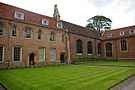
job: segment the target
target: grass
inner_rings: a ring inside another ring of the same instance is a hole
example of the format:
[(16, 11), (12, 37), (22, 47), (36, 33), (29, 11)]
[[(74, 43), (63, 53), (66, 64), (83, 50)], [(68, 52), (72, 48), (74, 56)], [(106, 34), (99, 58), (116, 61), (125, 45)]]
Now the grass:
[(99, 62), (93, 62), (81, 63), (81, 65), (86, 65), (90, 66), (88, 65), (92, 66), (90, 65), (101, 66), (124, 66), (131, 67), (135, 67), (135, 61), (129, 61), (131, 62), (127, 61), (109, 61), (111, 62), (107, 61), (109, 62), (101, 61)]
[(16, 69), (8, 70), (0, 70), (0, 82), (9, 90), (106, 90), (113, 85), (128, 77), (133, 74), (135, 74), (135, 68), (119, 67), (106, 67), (92, 66), (74, 65), (70, 65), (68, 66), (63, 66), (47, 67), (29, 68)]

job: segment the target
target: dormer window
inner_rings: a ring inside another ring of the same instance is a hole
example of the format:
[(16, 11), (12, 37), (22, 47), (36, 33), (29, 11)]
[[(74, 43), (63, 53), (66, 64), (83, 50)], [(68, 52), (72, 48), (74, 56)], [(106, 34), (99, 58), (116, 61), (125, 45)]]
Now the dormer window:
[(49, 25), (49, 21), (46, 19), (42, 19), (42, 24), (45, 25)]
[(125, 34), (122, 30), (120, 33), (120, 36), (123, 36)]
[(108, 37), (112, 37), (112, 33), (110, 33), (109, 32)]
[(63, 26), (62, 22), (57, 22), (57, 27), (59, 28), (63, 28)]
[(135, 30), (129, 30), (129, 34), (134, 34), (135, 32)]
[(16, 12), (15, 11), (14, 16), (16, 19), (24, 20), (24, 13), (20, 12)]

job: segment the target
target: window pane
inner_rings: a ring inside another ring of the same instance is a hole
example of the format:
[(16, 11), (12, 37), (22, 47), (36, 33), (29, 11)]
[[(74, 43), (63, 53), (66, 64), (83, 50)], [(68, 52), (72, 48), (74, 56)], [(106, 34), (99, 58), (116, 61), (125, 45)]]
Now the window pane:
[(106, 56), (108, 57), (112, 57), (112, 44), (111, 43), (107, 43), (106, 46)]
[(127, 51), (127, 44), (126, 40), (121, 40), (121, 51)]
[(29, 28), (25, 28), (24, 33), (24, 38), (30, 38), (30, 29)]
[(87, 44), (88, 54), (92, 54), (93, 52), (92, 42), (89, 41)]
[(45, 48), (40, 48), (39, 51), (39, 59), (40, 61), (44, 61), (45, 59)]
[(0, 46), (0, 61), (3, 61), (3, 46)]
[(14, 47), (14, 61), (20, 61), (21, 51), (21, 47)]
[(77, 53), (83, 53), (83, 48), (82, 41), (81, 40), (77, 40)]
[(16, 36), (16, 26), (12, 27), (11, 35), (14, 36)]
[(98, 54), (101, 54), (101, 44), (99, 42), (98, 47)]
[(38, 33), (38, 39), (41, 39), (42, 30), (39, 30)]
[(0, 35), (3, 35), (3, 30), (4, 30), (3, 26), (0, 25)]

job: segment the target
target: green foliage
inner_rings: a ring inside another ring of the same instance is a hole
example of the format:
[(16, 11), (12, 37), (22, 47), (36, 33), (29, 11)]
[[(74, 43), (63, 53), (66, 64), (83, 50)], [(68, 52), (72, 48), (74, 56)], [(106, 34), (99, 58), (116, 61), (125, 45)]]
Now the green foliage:
[(111, 28), (111, 23), (112, 23), (111, 19), (108, 18), (104, 16), (100, 15), (101, 16), (97, 15), (93, 17), (88, 19), (87, 22), (90, 22), (85, 26), (88, 28), (98, 31), (100, 33), (100, 37), (102, 33), (106, 30)]
[(101, 56), (87, 55), (86, 56), (82, 55), (78, 55), (73, 59), (72, 63), (74, 64), (78, 62), (83, 62), (96, 61), (117, 61), (117, 59), (113, 57), (107, 57)]

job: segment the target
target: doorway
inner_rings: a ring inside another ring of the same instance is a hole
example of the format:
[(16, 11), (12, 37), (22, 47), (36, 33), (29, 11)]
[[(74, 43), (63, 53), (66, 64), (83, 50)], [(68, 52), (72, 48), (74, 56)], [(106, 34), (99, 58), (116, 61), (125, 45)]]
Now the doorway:
[(30, 66), (35, 64), (34, 61), (35, 54), (34, 53), (30, 53), (29, 58), (29, 64)]
[(64, 63), (64, 60), (65, 54), (63, 53), (60, 54), (60, 59), (61, 63)]
[(112, 43), (106, 43), (106, 57), (112, 57)]

